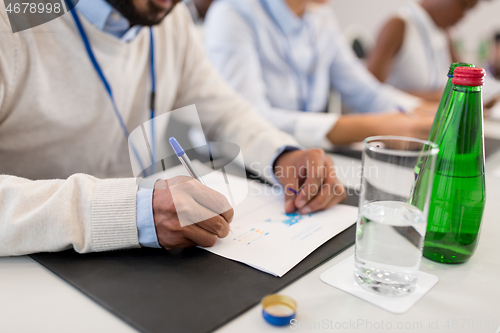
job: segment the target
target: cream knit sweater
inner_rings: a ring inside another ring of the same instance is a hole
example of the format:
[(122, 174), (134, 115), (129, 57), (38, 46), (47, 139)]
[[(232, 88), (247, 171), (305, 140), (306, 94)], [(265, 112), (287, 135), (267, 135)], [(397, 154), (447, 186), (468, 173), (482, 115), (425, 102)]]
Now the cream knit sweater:
[[(70, 14), (28, 31), (11, 34), (7, 16), (2, 5), (0, 17), (0, 175), (0, 256), (19, 255), (43, 251), (57, 251), (72, 248), (79, 252), (105, 251), (139, 246), (136, 225), (136, 182), (132, 175), (127, 143), (114, 114), (108, 97), (90, 62)], [(157, 113), (161, 114), (187, 105), (196, 104), (208, 140), (233, 142), (240, 146), (247, 164), (264, 168), (282, 145), (298, 145), (293, 138), (275, 129), (265, 121), (224, 83), (206, 59), (202, 46), (195, 34), (187, 8), (181, 4), (158, 26), (154, 27), (157, 65)], [(148, 67), (149, 39), (148, 29), (143, 29), (132, 42), (126, 43), (97, 29), (81, 16), (97, 57), (112, 86), (118, 105), (128, 129), (132, 130), (148, 119), (148, 98), (150, 83)]]

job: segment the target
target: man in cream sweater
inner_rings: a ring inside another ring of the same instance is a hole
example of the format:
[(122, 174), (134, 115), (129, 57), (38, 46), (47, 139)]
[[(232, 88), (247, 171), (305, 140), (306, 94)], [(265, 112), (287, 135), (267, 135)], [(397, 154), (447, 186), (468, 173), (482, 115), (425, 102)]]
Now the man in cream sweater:
[[(233, 214), (231, 209), (205, 221), (184, 227), (180, 226), (168, 185), (187, 183), (188, 179), (179, 177), (168, 182), (160, 181), (163, 189), (139, 190), (132, 175), (127, 143), (107, 93), (90, 60), (74, 19), (70, 13), (43, 25), (15, 34), (10, 33), (8, 17), (2, 6), (0, 18), (0, 184), (0, 256), (19, 255), (43, 251), (57, 251), (73, 248), (78, 252), (105, 251), (143, 246), (172, 248), (196, 245), (209, 246), (227, 235)], [(177, 0), (81, 0), (76, 9), (97, 60), (113, 91), (116, 104), (125, 126), (130, 131), (149, 119), (150, 73), (149, 69), (150, 31), (143, 26), (153, 26), (156, 64), (156, 111), (160, 114), (196, 103), (203, 128), (209, 140), (234, 142), (240, 146), (246, 163), (261, 172), (270, 167), (290, 171), (277, 177), (282, 186), (305, 186), (298, 196), (285, 190), (285, 210), (305, 213), (328, 208), (341, 201), (345, 195), (334, 174), (332, 161), (320, 150), (297, 150), (297, 141), (268, 124), (225, 84), (210, 65), (194, 32), (187, 8)], [(203, 209), (215, 210), (228, 204), (223, 196), (200, 184), (190, 181), (192, 187), (182, 198), (188, 214)], [(328, 187), (342, 191), (309, 191)]]

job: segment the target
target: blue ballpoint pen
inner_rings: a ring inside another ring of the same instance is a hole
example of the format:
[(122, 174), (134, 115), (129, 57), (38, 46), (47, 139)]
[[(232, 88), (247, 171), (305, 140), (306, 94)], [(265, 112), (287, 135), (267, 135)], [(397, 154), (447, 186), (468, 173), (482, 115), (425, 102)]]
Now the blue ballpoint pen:
[(192, 177), (197, 180), (204, 185), (206, 185), (194, 167), (191, 161), (183, 149), (178, 142), (174, 137), (170, 137), (169, 141), (174, 151), (181, 162), (187, 170)]

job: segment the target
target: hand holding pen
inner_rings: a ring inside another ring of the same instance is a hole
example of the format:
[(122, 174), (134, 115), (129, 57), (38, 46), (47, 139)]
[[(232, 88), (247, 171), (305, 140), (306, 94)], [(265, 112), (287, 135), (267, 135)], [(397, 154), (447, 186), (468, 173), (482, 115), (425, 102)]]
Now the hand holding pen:
[(229, 223), (233, 220), (234, 211), (224, 195), (204, 185), (203, 181), (182, 148), (175, 139), (170, 141), (178, 157), (193, 177), (180, 176), (167, 180), (157, 181), (153, 193), (153, 210), (154, 222), (159, 244), (166, 249), (183, 248), (199, 245), (205, 247), (209, 247), (215, 245), (218, 239), (226, 237), (229, 232)]

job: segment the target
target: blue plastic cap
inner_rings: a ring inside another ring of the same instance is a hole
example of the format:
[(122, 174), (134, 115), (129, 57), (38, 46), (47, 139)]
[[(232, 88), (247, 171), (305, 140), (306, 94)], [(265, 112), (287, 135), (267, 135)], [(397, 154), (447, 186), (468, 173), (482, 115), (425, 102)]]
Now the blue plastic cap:
[(185, 153), (185, 152), (178, 142), (174, 137), (171, 137), (169, 140), (169, 141), (177, 156), (180, 157), (184, 155)]
[(294, 312), (292, 315), (288, 316), (281, 317), (279, 316), (274, 316), (270, 314), (264, 309), (263, 308), (262, 313), (262, 314), (265, 320), (270, 324), (276, 326), (281, 326), (290, 325), (291, 320), (295, 318), (296, 314)]
[[(282, 326), (289, 325), (292, 319), (294, 319), (296, 314), (296, 302), (288, 296), (275, 294), (264, 297), (261, 303), (263, 307), (262, 314), (265, 320), (269, 323), (275, 326)], [(276, 311), (276, 309), (271, 308), (276, 305), (280, 306), (288, 311), (284, 312), (281, 308)]]

